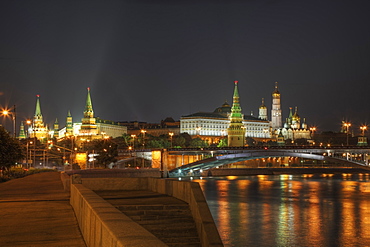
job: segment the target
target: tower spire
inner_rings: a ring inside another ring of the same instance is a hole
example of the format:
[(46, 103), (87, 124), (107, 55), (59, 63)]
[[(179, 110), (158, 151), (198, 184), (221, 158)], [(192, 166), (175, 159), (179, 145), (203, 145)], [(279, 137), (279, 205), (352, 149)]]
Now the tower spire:
[(272, 102), (271, 117), (271, 121), (273, 130), (280, 129), (282, 126), (282, 114), (280, 98), (280, 93), (278, 89), (278, 82), (275, 82), (275, 89), (272, 94)]
[(37, 96), (36, 103), (35, 115), (33, 116), (38, 117), (42, 116), (41, 112), (40, 99), (39, 100), (40, 96), (41, 95), (35, 95)]
[(264, 103), (264, 98), (262, 98), (262, 103), (260, 107), (259, 108), (259, 118), (263, 120), (267, 120), (268, 116), (267, 118), (267, 108)]
[(30, 137), (35, 137), (41, 140), (41, 141), (45, 141), (48, 136), (48, 129), (45, 125), (43, 121), (43, 117), (41, 112), (40, 95), (35, 95), (37, 96), (36, 103), (35, 116), (34, 114), (33, 120), (32, 127), (29, 128)]
[(24, 127), (23, 121), (21, 121), (20, 128), (19, 137), (17, 138), (21, 139), (25, 139), (26, 137)]
[(244, 117), (241, 111), (239, 100), (238, 85), (238, 81), (234, 81), (234, 83), (233, 104), (231, 108), (231, 113), (229, 117), (230, 121), (230, 124), (227, 130), (228, 134), (228, 145), (231, 146), (244, 146), (245, 132), (245, 128), (243, 122)]
[(233, 104), (231, 110), (231, 118), (235, 119), (235, 118), (239, 120), (239, 119), (243, 117), (241, 113), (241, 109), (239, 101), (238, 85), (238, 81), (234, 81), (235, 86), (234, 87), (233, 100)]
[(80, 132), (80, 134), (85, 135), (95, 135), (97, 134), (97, 130), (96, 119), (94, 118), (94, 114), (92, 104), (90, 93), (90, 88), (87, 88), (88, 92), (86, 102), (84, 113), (84, 117), (82, 118), (82, 122)]
[(90, 92), (90, 88), (89, 87), (87, 88), (88, 92), (86, 102), (84, 114), (85, 119), (86, 118), (93, 118), (94, 116), (94, 114), (92, 104)]

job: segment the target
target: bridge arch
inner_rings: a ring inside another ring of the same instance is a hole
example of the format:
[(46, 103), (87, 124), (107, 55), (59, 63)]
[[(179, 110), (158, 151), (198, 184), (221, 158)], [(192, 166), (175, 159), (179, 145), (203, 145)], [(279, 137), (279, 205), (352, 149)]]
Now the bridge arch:
[(328, 161), (333, 162), (340, 163), (361, 168), (368, 167), (364, 164), (355, 161), (339, 158), (321, 155), (320, 154), (304, 153), (290, 151), (278, 150), (265, 150), (261, 151), (255, 150), (257, 151), (227, 154), (220, 156), (216, 156), (209, 158), (201, 160), (178, 167), (169, 171), (170, 176), (177, 176), (187, 174), (192, 171), (196, 174), (201, 172), (202, 170), (206, 170), (229, 164), (247, 160), (272, 157), (295, 157), (323, 161)]

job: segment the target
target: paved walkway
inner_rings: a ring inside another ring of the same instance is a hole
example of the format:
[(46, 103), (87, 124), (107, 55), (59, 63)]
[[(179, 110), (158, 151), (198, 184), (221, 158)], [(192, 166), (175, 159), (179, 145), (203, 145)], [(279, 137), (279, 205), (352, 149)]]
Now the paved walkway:
[(0, 246), (25, 246), (29, 247), (36, 246), (52, 246), (86, 247), (72, 208), (69, 202), (69, 194), (63, 190), (59, 172), (46, 172), (28, 176), (24, 178), (12, 180), (4, 183), (0, 183)]

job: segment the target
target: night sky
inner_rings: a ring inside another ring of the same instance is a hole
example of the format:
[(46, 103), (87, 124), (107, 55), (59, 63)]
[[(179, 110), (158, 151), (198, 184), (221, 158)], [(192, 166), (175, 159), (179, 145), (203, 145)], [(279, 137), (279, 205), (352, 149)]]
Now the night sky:
[(0, 5), (0, 103), (2, 107), (16, 105), (18, 121), (33, 117), (35, 109), (36, 95), (40, 94), (41, 108), (45, 122), (50, 125), (58, 118), (60, 126), (64, 126), (67, 113), (70, 109), (75, 122), (79, 122), (83, 115), (87, 91), (90, 86), (95, 116), (116, 121), (132, 121), (159, 122), (167, 117), (172, 117), (177, 121), (182, 116), (201, 111), (213, 111), (227, 100), (231, 105), (234, 81), (238, 79), (240, 99), (243, 113), (257, 115), (263, 97), (271, 119), (271, 94), (274, 89), (274, 82), (278, 81), (282, 99), (283, 120), (288, 116), (289, 108), (298, 106), (300, 116), (306, 119), (309, 126), (316, 125), (319, 131), (339, 131), (342, 119), (350, 120), (357, 131), (360, 124), (370, 124), (369, 96), (370, 90), (370, 0), (328, 1), (281, 1), (277, 0), (213, 1), (173, 1), (102, 1), (36, 1), (1, 0)]

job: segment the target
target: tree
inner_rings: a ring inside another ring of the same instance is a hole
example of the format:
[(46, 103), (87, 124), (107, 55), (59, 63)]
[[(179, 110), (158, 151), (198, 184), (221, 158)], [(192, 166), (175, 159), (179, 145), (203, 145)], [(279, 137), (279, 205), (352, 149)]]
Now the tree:
[(225, 138), (222, 139), (221, 138), (217, 146), (218, 147), (227, 147), (228, 145), (228, 140)]
[(193, 139), (192, 139), (190, 143), (189, 147), (193, 147), (200, 148), (207, 147), (209, 146), (207, 142), (198, 137)]
[(97, 163), (102, 167), (106, 169), (108, 165), (117, 161), (118, 151), (117, 149), (118, 145), (111, 140), (110, 139), (106, 140), (95, 140), (92, 142), (95, 154), (99, 154), (96, 157)]
[(7, 132), (3, 126), (0, 126), (0, 166), (4, 167), (7, 169), (14, 165), (24, 157), (22, 153), (22, 149), (20, 144), (18, 140), (11, 137), (8, 132)]
[(173, 147), (177, 147), (182, 148), (186, 146), (186, 141), (185, 137), (184, 137), (180, 135), (178, 136), (174, 136), (173, 139)]

